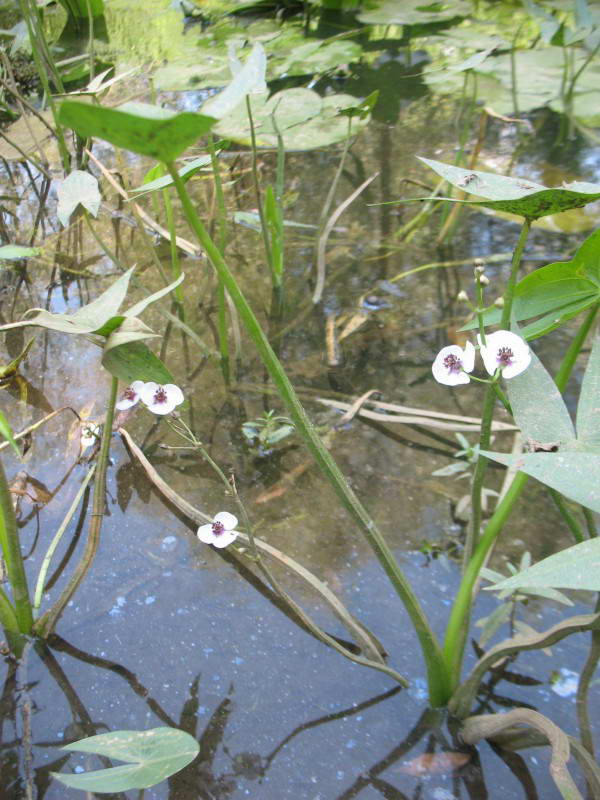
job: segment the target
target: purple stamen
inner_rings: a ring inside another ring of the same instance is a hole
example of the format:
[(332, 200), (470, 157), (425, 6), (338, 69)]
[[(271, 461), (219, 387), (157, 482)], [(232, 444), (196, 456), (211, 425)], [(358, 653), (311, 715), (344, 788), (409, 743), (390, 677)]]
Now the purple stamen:
[(225, 531), (225, 526), (220, 522), (213, 522), (212, 525), (212, 532), (215, 536), (219, 536), (223, 534)]
[(512, 360), (514, 356), (512, 349), (508, 347), (501, 347), (498, 351), (497, 356), (497, 360), (498, 364), (504, 367), (512, 364)]
[(131, 388), (133, 387), (128, 387), (124, 390), (123, 395), (123, 399), (128, 401), (132, 401), (136, 399), (137, 395), (135, 391)]
[(462, 368), (462, 361), (457, 355), (451, 354), (445, 357), (443, 361), (443, 365), (448, 369), (449, 373), (457, 373), (461, 372)]
[(161, 386), (156, 391), (154, 395), (154, 403), (162, 404), (167, 402), (167, 393), (165, 389)]

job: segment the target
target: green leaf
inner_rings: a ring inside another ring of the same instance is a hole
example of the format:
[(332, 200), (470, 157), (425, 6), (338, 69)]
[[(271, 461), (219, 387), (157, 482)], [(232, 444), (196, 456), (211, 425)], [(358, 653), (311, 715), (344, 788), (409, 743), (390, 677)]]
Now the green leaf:
[(358, 14), (357, 19), (364, 24), (379, 25), (412, 25), (416, 24), (421, 25), (449, 20), (461, 16), (469, 16), (473, 13), (470, 4), (461, 0), (454, 0), (450, 2), (429, 3), (425, 0), (386, 0), (374, 9)]
[(176, 382), (170, 372), (160, 359), (152, 352), (144, 342), (136, 340), (105, 350), (102, 360), (103, 366), (114, 376), (128, 384), (132, 383), (134, 380), (153, 381), (162, 385)]
[(56, 778), (69, 787), (90, 792), (120, 792), (151, 787), (179, 771), (196, 758), (199, 751), (198, 742), (190, 734), (174, 728), (162, 727), (144, 731), (118, 731), (93, 736), (65, 746), (64, 750), (91, 753), (127, 762), (121, 766), (78, 774), (50, 773)]
[(136, 317), (124, 317), (121, 322), (116, 325), (114, 330), (108, 334), (103, 334), (107, 337), (104, 346), (104, 355), (113, 348), (132, 342), (160, 336), (153, 332), (146, 324)]
[(19, 459), (21, 458), (21, 454), (19, 450), (18, 446), (13, 436), (12, 430), (4, 414), (0, 410), (0, 434), (7, 440)]
[(594, 341), (583, 378), (577, 409), (577, 432), (579, 440), (591, 446), (600, 448), (600, 336), (597, 332)]
[(423, 77), (429, 85), (441, 82), (446, 82), (449, 74), (456, 73), (460, 73), (474, 68), (482, 64), (495, 49), (497, 44), (484, 50), (477, 52), (466, 59), (457, 64), (453, 64), (440, 69), (434, 69), (425, 72)]
[(73, 101), (64, 101), (60, 107), (58, 116), (60, 124), (72, 128), (82, 137), (95, 137), (103, 139), (118, 147), (165, 162), (171, 162), (200, 137), (211, 129), (215, 121), (212, 117), (186, 112), (177, 113), (160, 107), (142, 103), (127, 103), (115, 109)]
[(57, 192), (58, 199), (57, 216), (64, 227), (68, 226), (71, 215), (80, 204), (85, 208), (95, 217), (97, 216), (101, 200), (97, 179), (88, 172), (74, 169), (60, 185)]
[[(173, 183), (173, 177), (169, 174), (157, 178), (130, 190), (131, 192), (135, 192), (138, 196), (171, 186)], [(178, 174), (186, 181), (201, 169), (211, 165), (211, 160), (210, 155), (206, 155), (194, 159), (178, 170)]]
[(546, 558), (525, 570), (491, 587), (484, 588), (494, 590), (509, 590), (513, 591), (524, 587), (532, 589), (539, 588), (556, 588), (600, 591), (600, 538), (594, 538), (565, 549)]
[(519, 375), (505, 382), (506, 392), (517, 424), (525, 436), (542, 443), (557, 442), (560, 447), (575, 440), (575, 431), (568, 411), (561, 395), (552, 378), (534, 353), (532, 352), (531, 365)]
[(221, 119), (231, 112), (250, 93), (266, 91), (265, 77), (267, 60), (264, 48), (261, 43), (255, 43), (244, 65), (240, 65), (235, 69), (233, 81), (217, 94), (209, 98), (202, 106), (202, 112), (210, 117)]
[[(600, 228), (589, 236), (575, 254), (571, 261), (553, 263), (540, 268), (525, 277), (516, 284), (512, 313), (515, 320), (519, 322), (544, 314), (543, 318), (524, 328), (521, 333), (528, 339), (544, 334), (556, 328), (581, 311), (600, 301)], [(500, 321), (502, 312), (498, 309), (491, 309), (483, 314), (484, 325), (494, 324)], [(477, 328), (477, 321), (473, 320), (461, 329), (468, 330)]]
[(420, 157), (420, 160), (461, 191), (479, 196), (483, 200), (462, 200), (455, 198), (436, 198), (499, 210), (522, 216), (531, 220), (573, 208), (582, 207), (600, 197), (600, 184), (576, 183), (560, 188), (549, 188), (531, 181), (498, 175), (493, 173), (471, 170)]
[(3, 367), (0, 366), (0, 378), (8, 377), (16, 372), (21, 362), (26, 356), (31, 348), (35, 340), (33, 336), (26, 344), (22, 351), (7, 365)]
[(600, 512), (600, 457), (600, 453), (572, 450), (560, 450), (556, 452), (536, 452), (517, 455), (485, 451), (481, 455), (506, 466), (518, 469), (560, 492), (567, 497), (595, 511)]
[(0, 259), (9, 260), (16, 260), (25, 258), (38, 256), (42, 251), (42, 249), (38, 247), (31, 247), (16, 245), (5, 245), (0, 247)]

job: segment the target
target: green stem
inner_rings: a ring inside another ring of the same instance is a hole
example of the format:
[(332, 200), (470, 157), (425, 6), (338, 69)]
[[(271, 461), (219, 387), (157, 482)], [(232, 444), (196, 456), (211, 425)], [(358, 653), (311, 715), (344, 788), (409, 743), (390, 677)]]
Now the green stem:
[(583, 531), (579, 523), (571, 513), (568, 508), (561, 493), (554, 489), (547, 487), (549, 493), (563, 519), (571, 531), (576, 543), (580, 543), (584, 541), (584, 536)]
[(248, 118), (250, 126), (252, 158), (252, 174), (258, 212), (261, 224), (261, 230), (267, 262), (272, 275), (273, 285), (277, 287), (277, 276), (273, 258), (269, 236), (268, 227), (265, 218), (260, 188), (257, 166), (257, 150), (255, 132), (251, 107), (250, 97), (246, 94), (246, 106)]
[(482, 491), (488, 459), (480, 453), (484, 450), (488, 450), (490, 445), (492, 421), (496, 395), (493, 384), (489, 384), (486, 389), (481, 417), (479, 448), (480, 452), (478, 456), (472, 480), (471, 499), (471, 522), (466, 539), (463, 560), (463, 572), (467, 567), (479, 538), (482, 513)]
[(19, 633), (20, 631), (19, 623), (15, 609), (10, 600), (2, 588), (0, 586), (0, 624), (5, 631), (9, 631), (15, 633)]
[(26, 634), (30, 633), (33, 625), (33, 617), (26, 576), (19, 540), (17, 523), (11, 497), (2, 463), (0, 462), (0, 545), (5, 561), (14, 601), (14, 611), (18, 625), (17, 630)]
[[(176, 240), (176, 230), (172, 205), (169, 189), (163, 189), (162, 194), (170, 240), (171, 272), (172, 281), (177, 280), (181, 274), (181, 268)], [(181, 320), (185, 322), (184, 307), (184, 300), (182, 286), (180, 285), (175, 288), (174, 293), (177, 305), (178, 315)]]
[(502, 311), (501, 328), (506, 330), (510, 329), (512, 307), (513, 303), (515, 286), (524, 248), (531, 228), (531, 220), (525, 218), (522, 226), (517, 244), (513, 253), (510, 276), (503, 295), (504, 305)]
[[(218, 239), (220, 252), (224, 254), (227, 241), (227, 223), (226, 208), (219, 163), (214, 144), (213, 136), (209, 133), (208, 140), (208, 147), (211, 160), (218, 213)], [(223, 283), (219, 280), (217, 291), (217, 325), (220, 353), (221, 369), (227, 386), (230, 382), (230, 368), (226, 297)]]
[(172, 161), (167, 166), (181, 201), (187, 220), (228, 292), (270, 375), (295, 425), (320, 468), (347, 510), (360, 527), (405, 606), (420, 642), (427, 670), (431, 705), (438, 706), (448, 697), (448, 685), (440, 646), (415, 595), (401, 570), (383, 536), (348, 484), (346, 480), (324, 445), (305, 412), (279, 360), (273, 350), (246, 299), (224, 260), (196, 213), (194, 206)]
[(90, 569), (98, 549), (105, 504), (106, 482), (106, 473), (108, 464), (115, 405), (118, 391), (118, 379), (113, 376), (111, 382), (110, 394), (96, 469), (92, 509), (88, 537), (84, 553), (67, 586), (57, 601), (49, 611), (39, 618), (35, 625), (35, 630), (38, 635), (44, 638), (48, 637), (53, 631), (64, 609)]
[(597, 528), (596, 528), (594, 516), (593, 512), (588, 508), (582, 505), (582, 509), (586, 524), (589, 538), (594, 538), (598, 536)]

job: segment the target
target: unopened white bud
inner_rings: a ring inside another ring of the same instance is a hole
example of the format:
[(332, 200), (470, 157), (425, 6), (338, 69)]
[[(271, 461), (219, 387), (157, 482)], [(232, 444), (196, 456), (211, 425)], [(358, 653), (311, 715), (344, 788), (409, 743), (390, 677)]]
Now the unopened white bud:
[(483, 274), (481, 274), (478, 279), (480, 285), (485, 286), (489, 285), (490, 282), (488, 278)]
[(502, 297), (497, 297), (494, 302), (494, 306), (498, 308), (503, 308), (504, 306), (504, 298)]
[(457, 298), (456, 297), (457, 302), (466, 303), (470, 302), (469, 297), (466, 291), (462, 290), (458, 293)]

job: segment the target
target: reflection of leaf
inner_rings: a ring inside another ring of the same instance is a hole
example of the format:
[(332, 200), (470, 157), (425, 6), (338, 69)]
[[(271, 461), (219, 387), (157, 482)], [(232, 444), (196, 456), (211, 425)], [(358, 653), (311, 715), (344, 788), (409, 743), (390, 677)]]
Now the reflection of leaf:
[(449, 2), (428, 2), (424, 0), (386, 0), (375, 9), (358, 14), (357, 19), (364, 24), (395, 25), (421, 25), (440, 22), (462, 16), (469, 16), (473, 12), (470, 4), (461, 0), (453, 0)]
[(198, 755), (199, 749), (198, 742), (186, 732), (172, 728), (163, 727), (144, 731), (119, 731), (93, 736), (65, 746), (65, 750), (97, 754), (129, 763), (124, 765), (107, 769), (75, 774), (50, 773), (67, 786), (89, 792), (118, 792), (151, 787), (182, 769)]

